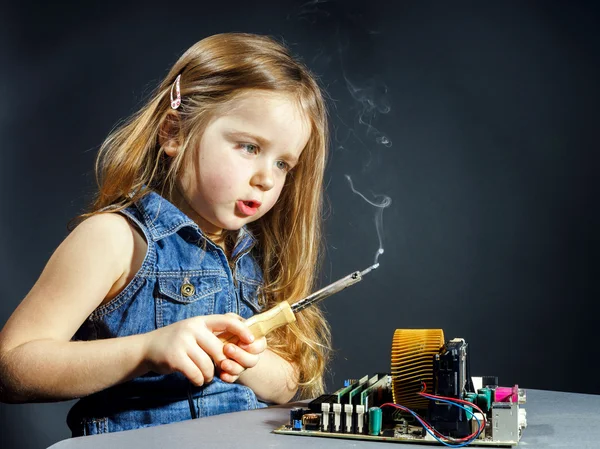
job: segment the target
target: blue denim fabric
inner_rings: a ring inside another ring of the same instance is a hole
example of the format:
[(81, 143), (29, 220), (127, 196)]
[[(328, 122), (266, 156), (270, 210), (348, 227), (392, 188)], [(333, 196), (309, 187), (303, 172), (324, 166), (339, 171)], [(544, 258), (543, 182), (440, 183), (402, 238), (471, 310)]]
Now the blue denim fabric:
[[(232, 270), (222, 249), (207, 239), (197, 225), (172, 204), (154, 191), (135, 204), (121, 212), (142, 231), (149, 246), (140, 270), (122, 292), (109, 302), (96, 309), (86, 320), (74, 336), (72, 340), (95, 340), (145, 333), (194, 316), (234, 312), (247, 319), (260, 310), (257, 292), (263, 281), (261, 269), (252, 255), (255, 239), (245, 227), (241, 229), (232, 254)], [(67, 422), (74, 436), (113, 432), (174, 422), (190, 419), (192, 405), (198, 417), (265, 407), (256, 397), (251, 389), (243, 385), (226, 383), (217, 378), (202, 387), (193, 387), (181, 373), (163, 375), (151, 372), (145, 375), (81, 399), (69, 412)], [(183, 284), (192, 284), (193, 294), (182, 295)], [(193, 399), (189, 404), (188, 391)]]

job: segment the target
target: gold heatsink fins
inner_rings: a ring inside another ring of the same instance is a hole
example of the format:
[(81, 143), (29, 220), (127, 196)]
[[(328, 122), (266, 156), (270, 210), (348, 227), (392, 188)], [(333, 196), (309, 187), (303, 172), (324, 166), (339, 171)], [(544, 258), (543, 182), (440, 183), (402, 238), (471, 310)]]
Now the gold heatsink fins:
[(391, 360), (392, 389), (394, 403), (415, 409), (427, 409), (429, 400), (417, 395), (421, 390), (421, 380), (426, 381), (426, 393), (432, 393), (433, 383), (433, 358), (445, 343), (443, 329), (396, 329), (393, 338)]

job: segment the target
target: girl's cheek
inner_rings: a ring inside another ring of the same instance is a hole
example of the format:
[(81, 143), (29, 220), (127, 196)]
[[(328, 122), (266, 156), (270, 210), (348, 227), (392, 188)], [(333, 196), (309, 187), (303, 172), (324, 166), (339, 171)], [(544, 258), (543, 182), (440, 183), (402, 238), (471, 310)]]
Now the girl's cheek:
[(268, 208), (265, 209), (263, 215), (267, 213), (267, 212), (271, 210), (276, 203), (276, 201), (270, 201), (268, 205)]

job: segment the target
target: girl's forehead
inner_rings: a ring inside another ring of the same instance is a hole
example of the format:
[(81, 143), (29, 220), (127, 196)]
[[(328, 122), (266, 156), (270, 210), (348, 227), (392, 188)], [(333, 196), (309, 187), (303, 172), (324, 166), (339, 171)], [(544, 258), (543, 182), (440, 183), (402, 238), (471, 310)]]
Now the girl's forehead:
[(245, 114), (255, 115), (259, 111), (264, 114), (271, 113), (270, 115), (277, 115), (282, 113), (287, 115), (292, 114), (297, 119), (307, 119), (305, 111), (301, 108), (300, 103), (296, 97), (288, 93), (278, 92), (272, 92), (260, 90), (249, 90), (240, 94), (230, 102), (229, 106), (222, 115), (247, 115)]
[(246, 132), (257, 135), (266, 140), (289, 147), (303, 149), (310, 137), (311, 129), (309, 116), (301, 107), (296, 98), (289, 94), (274, 92), (251, 91), (243, 94), (231, 102), (230, 107), (214, 117), (213, 125), (222, 128), (226, 128), (232, 131)]

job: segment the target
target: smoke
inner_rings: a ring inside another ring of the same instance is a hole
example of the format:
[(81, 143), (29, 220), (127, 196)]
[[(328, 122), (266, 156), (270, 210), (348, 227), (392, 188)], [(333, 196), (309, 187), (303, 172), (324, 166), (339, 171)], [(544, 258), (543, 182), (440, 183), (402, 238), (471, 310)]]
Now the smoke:
[(378, 83), (373, 80), (370, 81), (371, 86), (359, 87), (348, 78), (343, 66), (342, 71), (346, 84), (348, 90), (352, 97), (362, 106), (362, 110), (358, 114), (358, 123), (367, 127), (366, 135), (374, 135), (376, 142), (387, 147), (392, 147), (392, 142), (388, 136), (375, 127), (372, 123), (377, 118), (377, 114), (388, 114), (391, 110), (391, 106), (389, 105), (385, 96), (387, 93), (387, 86), (383, 83)]
[(378, 260), (380, 255), (384, 253), (383, 242), (383, 209), (387, 207), (392, 203), (391, 198), (382, 194), (378, 194), (374, 195), (382, 200), (378, 203), (369, 200), (361, 193), (354, 188), (352, 180), (350, 176), (346, 174), (345, 176), (348, 181), (350, 185), (351, 190), (362, 198), (367, 202), (373, 206), (377, 207), (375, 218), (376, 229), (379, 241), (379, 247), (376, 253), (374, 261), (374, 265), (378, 265)]
[[(384, 152), (392, 146), (392, 139), (385, 133), (380, 130), (377, 121), (383, 115), (389, 114), (392, 108), (389, 99), (388, 86), (375, 71), (385, 57), (379, 52), (380, 31), (368, 27), (371, 11), (370, 7), (362, 3), (357, 4), (333, 0), (308, 0), (295, 10), (295, 17), (306, 25), (319, 37), (319, 50), (311, 62), (315, 65), (320, 64), (323, 69), (328, 71), (337, 66), (341, 77), (340, 82), (334, 81), (329, 86), (340, 98), (348, 92), (354, 103), (338, 115), (336, 101), (331, 97), (332, 111), (336, 120), (333, 136), (337, 148), (355, 161), (359, 161), (349, 142), (350, 136), (361, 148), (361, 166), (363, 173), (372, 168), (371, 161), (379, 162), (380, 157), (374, 158), (374, 150), (379, 149)], [(345, 174), (353, 192), (376, 208), (375, 221), (379, 243), (379, 247), (376, 252), (373, 266), (369, 267), (363, 274), (377, 267), (379, 256), (384, 253), (383, 242), (383, 210), (391, 204), (391, 198), (385, 195), (372, 195), (376, 198), (373, 202), (354, 188), (351, 177)]]

